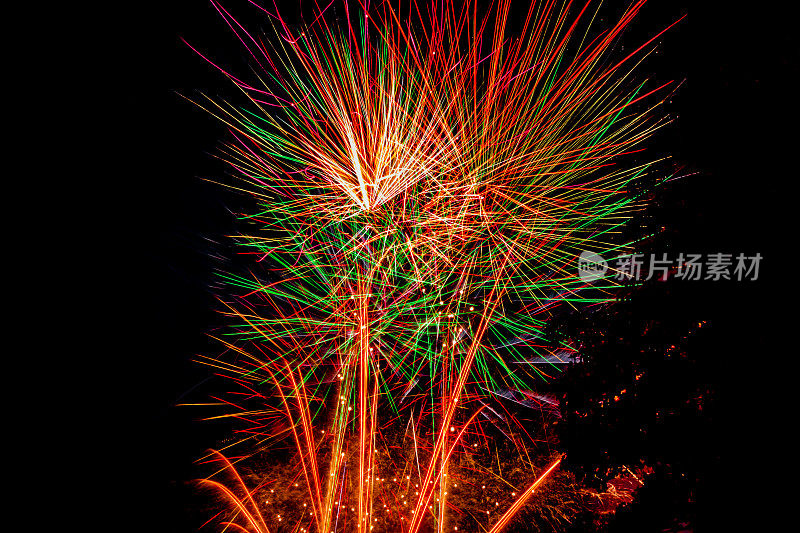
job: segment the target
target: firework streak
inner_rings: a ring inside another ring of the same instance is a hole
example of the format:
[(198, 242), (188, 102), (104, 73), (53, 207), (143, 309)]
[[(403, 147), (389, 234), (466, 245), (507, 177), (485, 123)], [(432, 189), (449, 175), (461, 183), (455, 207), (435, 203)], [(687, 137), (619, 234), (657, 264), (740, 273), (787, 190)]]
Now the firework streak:
[[(547, 409), (552, 400), (531, 391), (537, 382), (548, 381), (575, 348), (545, 341), (543, 331), (554, 305), (606, 302), (614, 284), (594, 289), (589, 299), (575, 267), (582, 250), (606, 254), (624, 248), (619, 229), (642, 205), (630, 185), (652, 171), (653, 162), (627, 163), (649, 136), (668, 122), (658, 109), (674, 86), (648, 87), (633, 78), (636, 66), (654, 49), (658, 35), (618, 58), (611, 51), (644, 3), (634, 1), (610, 27), (596, 29), (597, 2), (535, 1), (524, 15), (519, 36), (507, 35), (511, 0), (504, 0), (482, 15), (473, 1), (413, 4), (406, 19), (388, 5), (337, 4), (346, 21), (332, 24), (325, 4), (303, 29), (289, 28), (275, 10), (262, 9), (275, 30), (270, 38), (248, 33), (219, 3), (212, 3), (252, 57), (256, 80), (248, 83), (218, 67), (245, 95), (242, 106), (209, 98), (194, 101), (229, 127), (230, 141), (221, 152), (239, 179), (234, 187), (249, 194), (258, 208), (241, 218), (253, 230), (239, 237), (243, 253), (253, 257), (251, 272), (220, 274), (231, 288), (223, 306), (234, 325), (217, 339), (226, 347), (225, 356), (201, 358), (239, 388), (224, 402), (245, 425), (238, 435), (261, 448), (290, 441), (306, 507), (299, 521), (264, 516), (240, 478), (241, 496), (209, 479), (233, 501), (237, 518), (226, 525), (241, 531), (447, 531), (452, 460), (486, 438), (479, 421), (491, 419), (530, 465), (526, 490), (485, 529), (499, 532), (558, 467), (559, 455), (549, 450), (534, 468), (524, 437), (527, 431), (511, 412), (497, 408), (497, 397)], [(391, 455), (387, 438), (399, 434), (410, 452), (395, 462), (393, 490), (376, 468), (378, 454)], [(384, 524), (384, 513), (392, 514), (396, 527)], [(395, 499), (387, 511), (387, 493)]]

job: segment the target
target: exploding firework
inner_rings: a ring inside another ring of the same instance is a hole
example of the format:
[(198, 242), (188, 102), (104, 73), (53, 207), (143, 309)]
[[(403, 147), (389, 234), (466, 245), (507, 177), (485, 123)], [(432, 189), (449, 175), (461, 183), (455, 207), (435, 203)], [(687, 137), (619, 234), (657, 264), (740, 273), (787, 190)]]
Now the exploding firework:
[[(636, 78), (636, 67), (654, 48), (657, 35), (625, 54), (616, 54), (616, 44), (645, 2), (633, 2), (612, 26), (596, 28), (598, 4), (551, 1), (534, 2), (519, 21), (520, 33), (509, 35), (510, 0), (484, 11), (475, 1), (416, 4), (403, 16), (388, 3), (357, 8), (344, 1), (344, 21), (334, 22), (327, 6), (303, 28), (288, 27), (276, 10), (262, 10), (274, 29), (269, 37), (250, 34), (223, 6), (211, 1), (251, 56), (255, 71), (248, 82), (218, 67), (242, 93), (241, 105), (209, 98), (194, 101), (227, 125), (230, 135), (221, 155), (239, 179), (232, 186), (252, 198), (253, 209), (241, 217), (248, 230), (238, 237), (241, 253), (253, 259), (250, 271), (220, 273), (230, 292), (221, 301), (232, 327), (217, 339), (226, 348), (223, 356), (201, 358), (235, 387), (221, 416), (240, 419), (237, 444), (250, 446), (247, 455), (262, 460), (262, 473), (253, 489), (220, 454), (223, 470), (236, 477), (232, 489), (210, 477), (203, 482), (220, 490), (233, 505), (225, 525), (241, 531), (442, 531), (483, 529), (498, 532), (538, 499), (552, 527), (569, 518), (569, 492), (555, 488), (561, 457), (546, 427), (559, 412), (557, 399), (537, 389), (575, 356), (575, 346), (546, 338), (548, 320), (556, 306), (598, 304), (613, 298), (614, 281), (589, 285), (576, 274), (577, 257), (584, 251), (613, 256), (630, 245), (620, 229), (644, 205), (633, 184), (652, 174), (655, 161), (640, 161), (641, 144), (668, 121), (659, 109), (673, 85), (650, 87)], [(263, 457), (266, 449), (281, 460), (269, 467)], [(515, 461), (510, 470), (500, 458), (500, 449)], [(544, 505), (547, 483), (555, 500)]]

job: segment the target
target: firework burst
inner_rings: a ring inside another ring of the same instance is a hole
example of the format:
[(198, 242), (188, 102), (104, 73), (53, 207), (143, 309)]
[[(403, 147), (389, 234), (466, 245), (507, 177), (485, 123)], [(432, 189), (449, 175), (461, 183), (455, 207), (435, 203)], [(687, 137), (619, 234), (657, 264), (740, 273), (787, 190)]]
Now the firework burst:
[[(631, 185), (651, 172), (653, 161), (632, 163), (643, 142), (668, 121), (658, 110), (670, 86), (648, 87), (635, 76), (636, 67), (653, 49), (657, 36), (618, 58), (614, 45), (645, 2), (633, 2), (613, 26), (596, 29), (597, 4), (551, 1), (533, 2), (514, 37), (507, 32), (512, 2), (503, 0), (485, 14), (474, 1), (415, 4), (405, 18), (388, 3), (356, 9), (345, 1), (346, 22), (334, 24), (325, 9), (302, 29), (290, 28), (276, 11), (263, 10), (275, 30), (269, 38), (248, 33), (219, 3), (211, 2), (253, 58), (254, 73), (247, 82), (218, 67), (245, 96), (242, 105), (206, 98), (194, 101), (227, 125), (231, 134), (221, 156), (240, 179), (232, 186), (249, 194), (257, 208), (241, 217), (250, 230), (239, 237), (242, 253), (254, 258), (249, 273), (220, 273), (231, 293), (221, 300), (233, 324), (219, 339), (226, 356), (201, 358), (236, 385), (223, 416), (241, 419), (240, 440), (259, 450), (291, 445), (292, 484), (303, 489), (294, 512), (268, 515), (240, 477), (238, 494), (210, 478), (204, 482), (222, 490), (236, 509), (227, 526), (244, 531), (445, 531), (474, 521), (493, 533), (504, 528), (554, 475), (562, 457), (518, 416), (521, 410), (538, 410), (543, 420), (558, 415), (557, 401), (536, 389), (576, 352), (572, 345), (547, 341), (544, 330), (554, 306), (602, 303), (612, 297), (613, 281), (587, 291), (575, 268), (580, 252), (615, 253), (628, 245), (619, 230), (642, 205)], [(463, 473), (463, 460), (491, 448), (489, 430), (511, 443), (523, 466), (503, 477), (509, 495), (478, 518), (457, 499), (459, 481), (474, 485)]]

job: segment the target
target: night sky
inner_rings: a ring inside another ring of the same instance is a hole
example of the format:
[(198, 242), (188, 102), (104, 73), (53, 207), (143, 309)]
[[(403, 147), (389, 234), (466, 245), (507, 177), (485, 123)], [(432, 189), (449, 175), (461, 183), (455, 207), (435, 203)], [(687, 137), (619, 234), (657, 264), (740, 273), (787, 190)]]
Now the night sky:
[[(621, 307), (620, 314), (634, 323), (650, 320), (678, 333), (700, 319), (709, 325), (687, 349), (694, 366), (690, 374), (672, 374), (666, 369), (658, 388), (686, 387), (683, 378), (707, 386), (713, 398), (703, 419), (678, 423), (670, 437), (671, 462), (693, 473), (697, 499), (687, 505), (683, 486), (664, 481), (627, 510), (611, 531), (661, 531), (674, 513), (691, 515), (696, 531), (768, 531), (781, 514), (792, 511), (787, 490), (776, 483), (788, 475), (793, 458), (786, 436), (796, 418), (785, 413), (794, 402), (790, 368), (797, 349), (773, 341), (796, 314), (790, 293), (797, 241), (788, 222), (790, 185), (797, 181), (797, 101), (798, 43), (793, 16), (763, 2), (733, 9), (731, 3), (653, 1), (637, 24), (632, 40), (655, 33), (688, 11), (689, 17), (662, 39), (663, 49), (645, 68), (656, 80), (687, 79), (667, 109), (678, 120), (649, 144), (655, 153), (672, 153), (677, 165), (699, 174), (659, 191), (653, 214), (667, 230), (653, 250), (675, 252), (760, 254), (764, 257), (757, 282), (687, 282), (649, 289)], [(95, 399), (100, 438), (92, 441), (92, 462), (113, 479), (113, 519), (122, 523), (106, 530), (192, 531), (184, 512), (192, 495), (181, 482), (196, 476), (191, 460), (225, 434), (225, 426), (195, 422), (196, 413), (173, 405), (188, 399), (202, 399), (214, 385), (206, 370), (190, 362), (193, 355), (219, 350), (205, 335), (222, 324), (210, 286), (218, 255), (232, 255), (226, 236), (235, 231), (231, 210), (241, 199), (199, 178), (221, 176), (226, 170), (211, 156), (224, 132), (217, 122), (178, 96), (202, 90), (216, 96), (231, 90), (224, 79), (180, 41), (184, 38), (235, 71), (247, 65), (239, 47), (208, 3), (177, 1), (118, 16), (122, 29), (104, 63), (120, 75), (112, 114), (125, 131), (115, 146), (114, 184), (106, 186), (116, 215), (98, 231), (112, 240), (114, 262), (104, 264), (119, 278), (112, 298), (119, 333), (100, 356), (104, 384)], [(258, 23), (252, 11), (232, 0), (225, 3), (242, 20)], [(622, 344), (635, 347), (638, 340), (629, 327)], [(301, 9), (287, 6), (283, 15), (298, 18)]]

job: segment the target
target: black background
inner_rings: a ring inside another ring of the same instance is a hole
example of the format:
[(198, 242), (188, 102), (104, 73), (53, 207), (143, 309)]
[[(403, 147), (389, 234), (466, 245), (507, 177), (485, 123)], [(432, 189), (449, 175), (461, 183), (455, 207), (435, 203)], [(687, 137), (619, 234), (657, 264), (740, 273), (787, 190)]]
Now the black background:
[[(89, 372), (93, 407), (86, 416), (98, 435), (79, 444), (103, 479), (85, 473), (114, 518), (102, 519), (110, 530), (189, 531), (182, 509), (191, 495), (182, 482), (195, 476), (191, 461), (220, 435), (221, 427), (193, 422), (196, 413), (173, 406), (193, 396), (192, 390), (207, 374), (189, 361), (194, 354), (217, 352), (205, 335), (220, 324), (210, 286), (216, 261), (208, 255), (225, 250), (225, 236), (233, 231), (233, 218), (227, 208), (237, 199), (199, 178), (220, 176), (226, 170), (211, 157), (224, 130), (211, 118), (178, 96), (202, 90), (216, 97), (231, 89), (226, 80), (181, 42), (182, 37), (236, 72), (247, 64), (239, 46), (209, 3), (174, 1), (115, 15), (112, 40), (96, 43), (102, 67), (114, 73), (113, 101), (99, 111), (122, 123), (124, 132), (110, 141), (113, 169), (102, 172), (102, 203), (114, 207), (97, 232), (112, 250), (93, 267), (101, 274), (113, 324), (112, 333)], [(660, 57), (649, 67), (661, 79), (687, 80), (669, 107), (677, 122), (655, 142), (654, 150), (670, 151), (681, 166), (700, 173), (669, 190), (664, 211), (672, 251), (762, 254), (761, 280), (750, 284), (696, 284), (652, 302), (643, 314), (709, 320), (712, 331), (704, 346), (717, 347), (704, 356), (716, 370), (710, 384), (719, 394), (712, 445), (719, 456), (702, 471), (703, 489), (696, 505), (697, 531), (768, 531), (778, 516), (795, 513), (788, 505), (790, 493), (777, 480), (791, 479), (792, 457), (787, 435), (794, 422), (789, 366), (796, 349), (770, 342), (796, 313), (790, 308), (795, 239), (789, 222), (791, 189), (798, 176), (793, 162), (797, 149), (797, 42), (792, 13), (775, 4), (695, 3), (652, 0), (632, 37), (651, 35), (687, 12), (689, 17), (664, 37)], [(230, 0), (224, 5), (245, 22), (259, 23), (244, 1)], [(285, 2), (284, 16), (297, 18), (301, 8)], [(650, 524), (630, 531), (659, 531)], [(682, 451), (681, 460), (692, 461), (691, 452)]]

